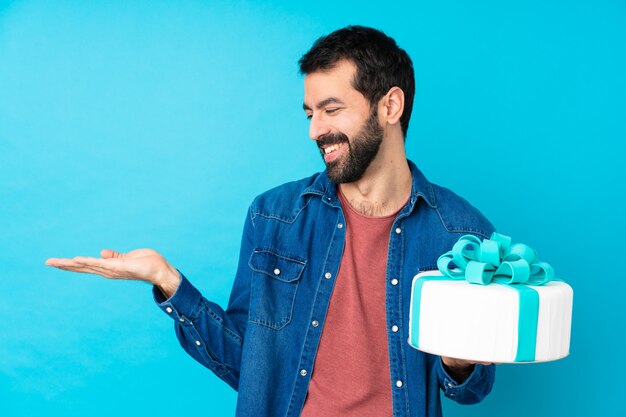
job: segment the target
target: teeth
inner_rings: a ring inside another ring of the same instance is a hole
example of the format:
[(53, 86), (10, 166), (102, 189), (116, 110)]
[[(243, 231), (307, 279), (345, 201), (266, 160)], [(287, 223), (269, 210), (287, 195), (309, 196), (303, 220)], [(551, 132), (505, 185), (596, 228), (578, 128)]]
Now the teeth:
[(324, 153), (327, 154), (339, 148), (341, 146), (338, 144), (334, 144), (336, 145), (332, 145), (324, 149)]

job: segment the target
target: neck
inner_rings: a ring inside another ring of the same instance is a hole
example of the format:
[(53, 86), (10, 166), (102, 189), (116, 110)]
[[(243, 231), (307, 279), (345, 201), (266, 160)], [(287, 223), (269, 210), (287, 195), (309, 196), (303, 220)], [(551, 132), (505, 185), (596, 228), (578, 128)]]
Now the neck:
[(411, 174), (404, 151), (403, 145), (400, 152), (381, 152), (368, 168), (362, 179), (352, 183), (340, 184), (339, 188), (351, 206), (361, 214), (369, 216), (384, 216), (392, 214), (401, 209), (409, 198), (411, 190), (412, 180)]

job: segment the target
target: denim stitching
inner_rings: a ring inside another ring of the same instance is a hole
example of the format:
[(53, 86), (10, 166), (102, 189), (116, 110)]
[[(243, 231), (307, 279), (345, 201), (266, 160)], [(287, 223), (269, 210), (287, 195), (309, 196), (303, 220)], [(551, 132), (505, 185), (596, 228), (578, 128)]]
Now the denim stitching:
[(482, 230), (475, 229), (471, 228), (463, 228), (448, 226), (445, 221), (444, 217), (438, 208), (435, 208), (436, 213), (437, 213), (439, 218), (442, 225), (448, 232), (455, 233), (468, 233), (477, 234), (485, 238), (490, 236)]
[(205, 303), (203, 303), (200, 308), (208, 312), (209, 316), (220, 324), (225, 334), (226, 334), (237, 341), (241, 344), (242, 338), (235, 332), (226, 327), (223, 322), (223, 319), (218, 315)]
[[(215, 356), (211, 354), (207, 348), (207, 344), (203, 342), (200, 346), (195, 345), (198, 351), (199, 351), (200, 355), (219, 377), (225, 376), (231, 371), (223, 364), (217, 361)], [(188, 326), (183, 326), (183, 329), (188, 331), (191, 335), (193, 340), (202, 340), (197, 330), (191, 321)]]
[(294, 223), (300, 214), (308, 205), (311, 199), (309, 197), (303, 205), (295, 210), (295, 214), (291, 217), (288, 218), (277, 215), (270, 213), (265, 213), (259, 211), (255, 212), (255, 217), (260, 216), (268, 219), (277, 220), (285, 223), (292, 224)]
[[(298, 257), (293, 255), (284, 255), (278, 252), (271, 248), (259, 247), (261, 248), (254, 249), (253, 254), (258, 253), (269, 253), (277, 257), (300, 264), (306, 266), (307, 260)], [(256, 270), (254, 271), (262, 272), (255, 269), (250, 265), (251, 269)]]

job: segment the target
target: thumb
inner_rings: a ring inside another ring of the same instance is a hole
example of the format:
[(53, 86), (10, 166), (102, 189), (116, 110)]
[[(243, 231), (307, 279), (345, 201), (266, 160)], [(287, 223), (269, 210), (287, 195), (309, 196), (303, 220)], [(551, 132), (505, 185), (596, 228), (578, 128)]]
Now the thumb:
[(117, 252), (113, 250), (109, 249), (105, 249), (100, 252), (102, 258), (124, 258), (126, 255), (123, 253)]

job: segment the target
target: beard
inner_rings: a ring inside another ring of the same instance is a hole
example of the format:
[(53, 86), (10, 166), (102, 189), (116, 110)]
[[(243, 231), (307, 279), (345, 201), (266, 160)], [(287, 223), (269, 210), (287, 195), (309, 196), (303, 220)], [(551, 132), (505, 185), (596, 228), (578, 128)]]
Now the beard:
[(374, 106), (369, 117), (363, 126), (355, 136), (353, 140), (349, 141), (347, 136), (343, 133), (329, 134), (322, 136), (316, 141), (324, 159), (324, 155), (321, 147), (326, 145), (343, 144), (348, 147), (346, 154), (342, 157), (326, 163), (326, 169), (328, 177), (334, 184), (351, 183), (360, 180), (378, 153), (381, 144), (383, 139), (383, 129), (379, 124), (377, 118), (377, 110)]

